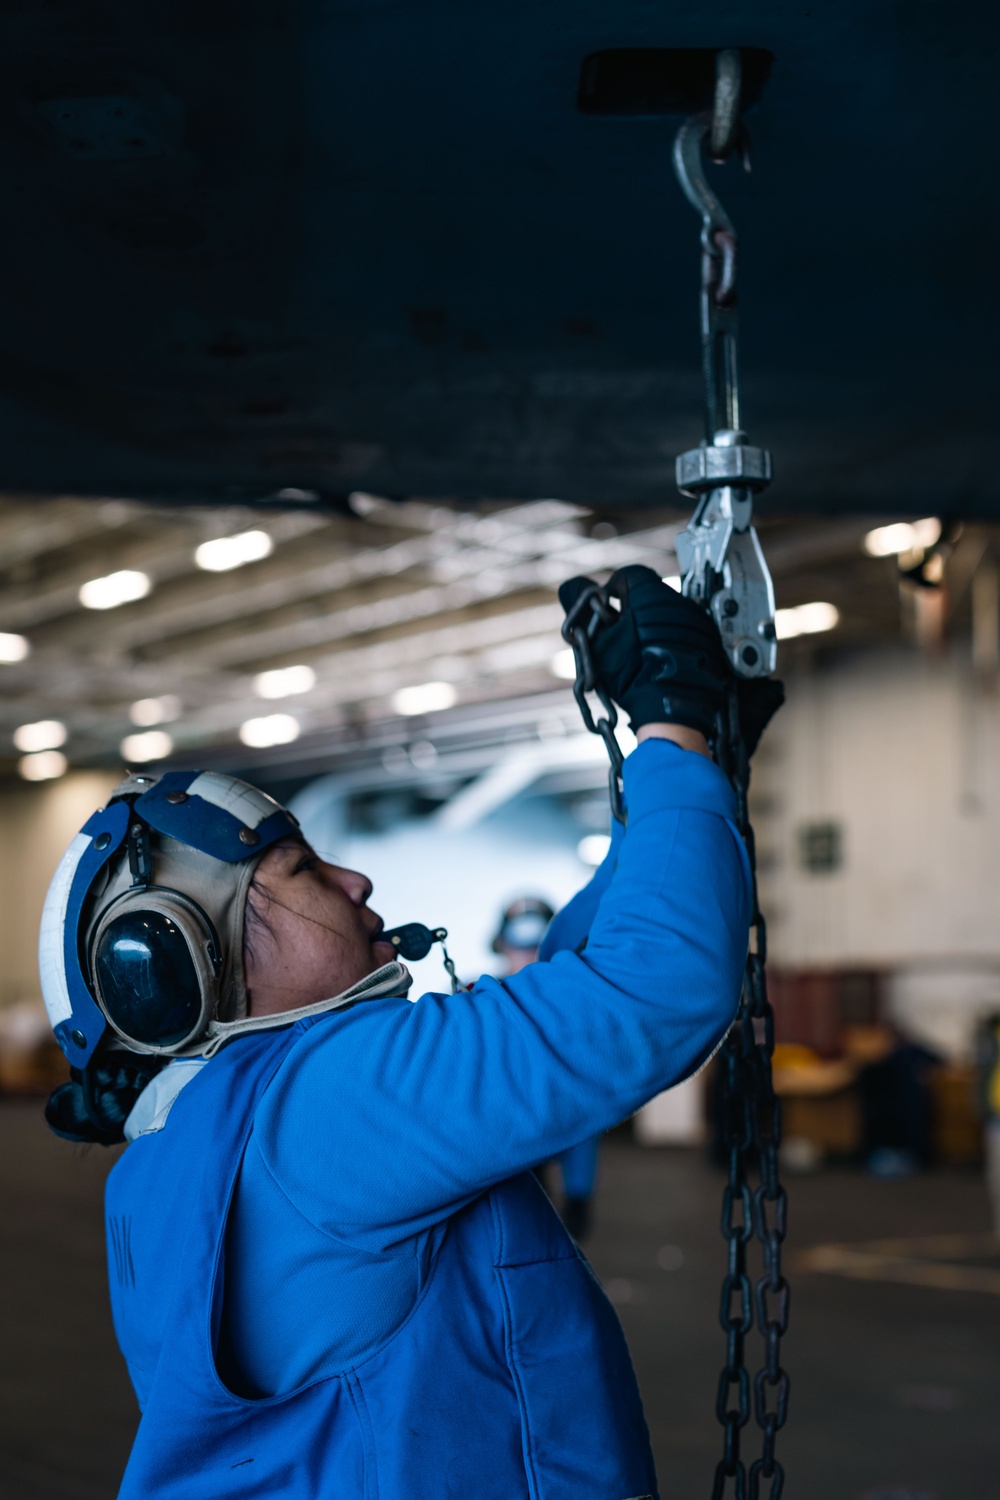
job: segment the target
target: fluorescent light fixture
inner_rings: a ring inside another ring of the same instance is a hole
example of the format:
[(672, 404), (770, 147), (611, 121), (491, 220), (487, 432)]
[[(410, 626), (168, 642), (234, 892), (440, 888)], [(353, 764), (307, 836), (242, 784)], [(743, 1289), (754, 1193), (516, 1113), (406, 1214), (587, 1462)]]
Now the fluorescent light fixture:
[(145, 572), (125, 569), (85, 582), (79, 590), (79, 600), (84, 607), (96, 610), (108, 610), (145, 597), (151, 590), (151, 580)]
[(15, 729), (12, 736), (15, 747), (22, 752), (27, 753), (58, 749), (67, 741), (67, 728), (62, 722), (54, 720), (44, 720), (24, 724)]
[(173, 740), (167, 732), (153, 729), (145, 732), (128, 735), (120, 742), (120, 752), (126, 764), (141, 764), (165, 758), (170, 755), (173, 749)]
[(662, 580), (667, 586), (674, 590), (679, 592), (681, 588), (681, 584), (682, 580), (679, 574), (670, 575), (664, 576)]
[(316, 682), (316, 673), (310, 666), (302, 664), (279, 669), (267, 670), (256, 675), (253, 681), (255, 695), (265, 699), (274, 700), (311, 691)]
[(27, 637), (17, 634), (0, 632), (0, 664), (13, 664), (24, 660), (29, 655), (30, 647)]
[(196, 548), (194, 558), (196, 565), (203, 570), (215, 572), (228, 571), (267, 557), (273, 551), (273, 542), (269, 534), (262, 530), (252, 530), (236, 535), (214, 539), (203, 543)]
[(133, 702), (129, 710), (129, 716), (133, 724), (143, 728), (151, 727), (159, 724), (173, 721), (180, 717), (182, 706), (180, 698), (175, 695), (165, 695), (161, 697), (144, 698)]
[(23, 779), (30, 781), (40, 781), (57, 778), (63, 775), (69, 767), (66, 756), (60, 750), (45, 750), (23, 756), (18, 764), (18, 772)]
[(607, 854), (610, 847), (611, 840), (609, 835), (599, 834), (592, 834), (582, 837), (577, 846), (577, 856), (585, 864), (592, 867), (596, 867), (602, 863)]
[(935, 516), (912, 522), (898, 522), (877, 528), (866, 534), (864, 541), (864, 549), (870, 556), (877, 557), (895, 555), (917, 549), (923, 549), (933, 546), (941, 536), (941, 521)]
[(838, 609), (832, 603), (816, 601), (795, 607), (776, 610), (775, 619), (777, 640), (786, 640), (806, 634), (821, 633), (834, 629), (838, 623), (840, 617)]
[(576, 676), (575, 654), (572, 648), (566, 648), (556, 653), (551, 659), (550, 668), (553, 675), (562, 680), (573, 681)]
[(276, 713), (246, 720), (240, 727), (239, 738), (244, 745), (254, 748), (265, 748), (294, 741), (299, 736), (301, 727), (298, 720), (290, 714)]
[(433, 681), (397, 690), (392, 696), (391, 703), (393, 710), (401, 715), (412, 716), (447, 709), (457, 701), (458, 694), (453, 684), (442, 681)]

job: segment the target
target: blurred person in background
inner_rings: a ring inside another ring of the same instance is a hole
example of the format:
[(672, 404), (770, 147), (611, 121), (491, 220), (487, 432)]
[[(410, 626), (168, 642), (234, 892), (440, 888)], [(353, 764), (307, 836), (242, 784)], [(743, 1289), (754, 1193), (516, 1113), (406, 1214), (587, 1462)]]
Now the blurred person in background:
[(906, 1036), (896, 1028), (890, 1028), (885, 1055), (862, 1067), (859, 1074), (862, 1111), (863, 1154), (868, 1171), (878, 1177), (906, 1177), (925, 1169), (932, 1159), (933, 1108), (932, 1077), (942, 1060), (937, 1053)]
[(504, 977), (513, 976), (538, 959), (540, 946), (555, 915), (554, 909), (543, 898), (527, 895), (513, 900), (503, 911), (498, 929), (492, 941), (492, 950), (503, 958)]
[[(562, 1191), (559, 1211), (566, 1228), (579, 1242), (589, 1233), (592, 1223), (592, 1201), (596, 1179), (600, 1136), (589, 1138), (561, 1153), (553, 1163), (542, 1164), (535, 1171), (543, 1185), (547, 1188), (549, 1171), (555, 1166), (559, 1175)], [(511, 902), (504, 911), (491, 947), (504, 959), (504, 976), (510, 977), (537, 960), (548, 929), (555, 916), (554, 909), (542, 898), (526, 895)], [(578, 951), (577, 942), (586, 943), (586, 931), (574, 942), (570, 942), (568, 933), (562, 930), (559, 945), (546, 943), (544, 956), (547, 961), (561, 947), (570, 947)]]
[[(529, 1170), (616, 1123), (704, 1062), (730, 1027), (739, 999), (748, 938), (750, 879), (730, 786), (710, 757), (708, 738), (730, 690), (730, 671), (712, 618), (645, 568), (625, 568), (610, 581), (621, 613), (593, 639), (595, 669), (638, 733), (624, 771), (628, 831), (618, 825), (606, 863), (563, 916), (588, 937), (503, 980), (485, 976), (468, 991), (407, 999), (409, 976), (384, 937), (366, 876), (321, 860), (304, 841), (291, 814), (253, 787), (225, 775), (184, 771), (129, 778), (75, 837), (51, 883), (39, 939), (42, 989), (53, 1028), (73, 1066), (46, 1108), (50, 1126), (72, 1142), (129, 1143), (109, 1176), (105, 1202), (112, 1317), (143, 1415), (120, 1492), (122, 1500), (247, 1497), (437, 1500), (444, 1492), (491, 1500), (620, 1500), (658, 1493), (648, 1435), (624, 1336), (612, 1308)], [(741, 713), (750, 750), (781, 699), (779, 684), (741, 684)], [(568, 608), (587, 582), (575, 579), (560, 594)]]
[(983, 1018), (977, 1032), (975, 1050), (979, 1103), (984, 1125), (983, 1146), (987, 1189), (989, 1194), (994, 1232), (1000, 1237), (1000, 1011), (995, 1011)]

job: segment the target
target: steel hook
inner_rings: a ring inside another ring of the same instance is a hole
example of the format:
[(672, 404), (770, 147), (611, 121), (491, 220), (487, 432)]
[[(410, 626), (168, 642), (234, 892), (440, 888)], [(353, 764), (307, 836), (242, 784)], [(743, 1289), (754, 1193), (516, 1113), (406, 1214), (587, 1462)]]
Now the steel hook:
[[(719, 199), (707, 182), (704, 167), (703, 147), (712, 130), (713, 116), (709, 111), (688, 118), (678, 131), (673, 150), (673, 164), (678, 181), (686, 197), (703, 221), (702, 238), (703, 246), (708, 253), (719, 254), (712, 238), (718, 231), (735, 237), (735, 228)], [(737, 142), (745, 169), (749, 170), (748, 140), (741, 125)]]
[[(701, 244), (706, 256), (705, 284), (712, 287), (714, 301), (721, 306), (730, 302), (735, 292), (737, 235), (733, 224), (705, 176), (703, 147), (713, 132), (714, 116), (710, 111), (689, 118), (680, 129), (674, 143), (673, 160), (676, 176), (685, 196), (702, 218)], [(736, 145), (745, 169), (750, 171), (749, 138), (743, 126), (739, 124), (736, 135)]]

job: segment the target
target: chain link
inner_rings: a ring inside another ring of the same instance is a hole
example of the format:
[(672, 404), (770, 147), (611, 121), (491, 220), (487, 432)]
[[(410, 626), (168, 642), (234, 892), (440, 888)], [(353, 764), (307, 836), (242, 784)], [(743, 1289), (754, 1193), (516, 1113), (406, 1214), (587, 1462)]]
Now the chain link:
[[(788, 1327), (790, 1289), (782, 1271), (781, 1253), (787, 1226), (787, 1195), (779, 1180), (778, 1157), (781, 1135), (780, 1103), (773, 1091), (771, 1064), (774, 1042), (774, 1019), (766, 988), (766, 924), (758, 904), (755, 843), (748, 810), (749, 760), (740, 730), (736, 683), (717, 724), (714, 746), (716, 760), (729, 779), (736, 796), (738, 826), (748, 854), (752, 884), (750, 940), (739, 1010), (718, 1054), (724, 1072), (723, 1133), (728, 1169), (722, 1204), (721, 1231), (728, 1247), (727, 1270), (722, 1283), (719, 1320), (726, 1337), (726, 1359), (717, 1384), (716, 1414), (724, 1430), (723, 1455), (716, 1468), (711, 1500), (726, 1500), (728, 1486), (734, 1500), (781, 1500), (785, 1471), (775, 1456), (775, 1437), (787, 1419), (790, 1379), (781, 1365), (781, 1340)], [(596, 632), (615, 617), (606, 590), (594, 585), (583, 591), (569, 612), (561, 633), (574, 649), (576, 668), (574, 695), (588, 730), (603, 737), (611, 759), (610, 784), (612, 811), (619, 821), (626, 822), (622, 796), (622, 754), (614, 735), (618, 713), (595, 673), (591, 645)], [(747, 1469), (741, 1454), (741, 1433), (751, 1416), (750, 1379), (745, 1362), (745, 1338), (752, 1330), (755, 1312), (758, 1329), (765, 1342), (765, 1361), (754, 1377), (752, 1411), (762, 1434), (761, 1456)], [(747, 1246), (755, 1235), (762, 1249), (763, 1273), (752, 1288), (747, 1262)], [(585, 694), (597, 695), (605, 713), (595, 721)], [(748, 1173), (755, 1157), (760, 1181), (752, 1190)]]
[(448, 952), (443, 939), (441, 939), (442, 961), (445, 969), (449, 976), (452, 994), (458, 994), (463, 988), (457, 974), (455, 963)]
[[(747, 1281), (746, 1244), (754, 1233), (761, 1248), (763, 1273), (756, 1282), (754, 1302), (757, 1326), (765, 1344), (764, 1363), (753, 1378), (753, 1414), (762, 1434), (761, 1456), (751, 1463), (748, 1476), (739, 1449), (739, 1431), (748, 1421), (748, 1410), (737, 1424), (734, 1437), (731, 1413), (718, 1412), (724, 1427), (724, 1452), (716, 1470), (712, 1500), (720, 1500), (731, 1477), (739, 1500), (781, 1500), (785, 1471), (775, 1455), (775, 1437), (787, 1419), (790, 1379), (781, 1365), (781, 1340), (788, 1327), (790, 1289), (782, 1271), (781, 1254), (787, 1228), (787, 1195), (779, 1180), (780, 1104), (774, 1093), (770, 1066), (774, 1043), (774, 1018), (766, 988), (767, 933), (758, 901), (755, 842), (748, 809), (750, 763), (740, 731), (737, 692), (734, 684), (716, 735), (715, 753), (736, 794), (737, 823), (748, 854), (752, 881), (752, 911), (749, 947), (739, 1013), (720, 1051), (724, 1073), (723, 1136), (728, 1158), (728, 1180), (724, 1191), (722, 1233), (728, 1242), (729, 1268), (723, 1283), (722, 1327), (727, 1334), (727, 1356), (721, 1380), (729, 1383), (747, 1377), (743, 1359), (743, 1334), (734, 1342), (728, 1303), (735, 1273)], [(734, 1224), (730, 1205), (738, 1198), (744, 1206), (750, 1197), (748, 1174), (755, 1156), (760, 1181), (752, 1192), (752, 1213)]]
[[(622, 772), (624, 757), (615, 735), (618, 718), (617, 709), (598, 678), (594, 669), (590, 645), (597, 631), (616, 620), (616, 613), (610, 601), (607, 589), (591, 583), (578, 597), (568, 612), (562, 627), (562, 636), (574, 650), (576, 670), (573, 692), (586, 728), (603, 739), (610, 760), (609, 791), (612, 814), (624, 826), (626, 819), (623, 798)], [(591, 692), (598, 698), (604, 713), (595, 720), (587, 696)]]

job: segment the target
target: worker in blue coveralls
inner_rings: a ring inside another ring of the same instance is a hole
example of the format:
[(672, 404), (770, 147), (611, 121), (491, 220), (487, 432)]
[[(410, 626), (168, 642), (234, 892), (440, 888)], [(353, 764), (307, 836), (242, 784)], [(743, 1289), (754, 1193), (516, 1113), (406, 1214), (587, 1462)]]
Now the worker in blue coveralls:
[[(48, 1101), (48, 1123), (71, 1140), (130, 1143), (108, 1177), (106, 1213), (113, 1320), (143, 1414), (119, 1495), (128, 1500), (278, 1500), (635, 1500), (658, 1495), (648, 1435), (625, 1340), (612, 1307), (527, 1168), (611, 1126), (706, 1061), (734, 1018), (747, 945), (751, 885), (729, 785), (710, 757), (708, 740), (730, 676), (712, 619), (644, 568), (626, 568), (612, 580), (621, 613), (593, 642), (597, 672), (632, 721), (639, 741), (624, 770), (629, 825), (575, 908), (590, 924), (584, 951), (561, 951), (507, 979), (483, 978), (468, 991), (407, 999), (408, 974), (385, 941), (366, 877), (317, 858), (283, 807), (230, 776), (189, 771), (130, 777), (73, 841), (51, 884), (39, 940), (43, 995), (72, 1076)], [(772, 684), (744, 694), (747, 742), (753, 743), (776, 704)], [(565, 605), (584, 585), (576, 579), (561, 590)]]
[[(594, 1135), (560, 1153), (554, 1164), (545, 1163), (536, 1168), (536, 1174), (546, 1188), (550, 1189), (548, 1178), (552, 1164), (558, 1168), (562, 1186), (562, 1199), (558, 1209), (564, 1225), (579, 1242), (589, 1234), (592, 1222), (592, 1202), (597, 1172), (600, 1137)], [(524, 895), (509, 903), (502, 914), (500, 926), (492, 942), (493, 950), (502, 956), (505, 966), (504, 977), (510, 977), (538, 959), (555, 912), (542, 898)], [(579, 935), (578, 942), (585, 942), (588, 928), (584, 926)], [(558, 948), (547, 946), (544, 955), (546, 959)], [(577, 945), (565, 941), (567, 935), (564, 930), (561, 947)]]

